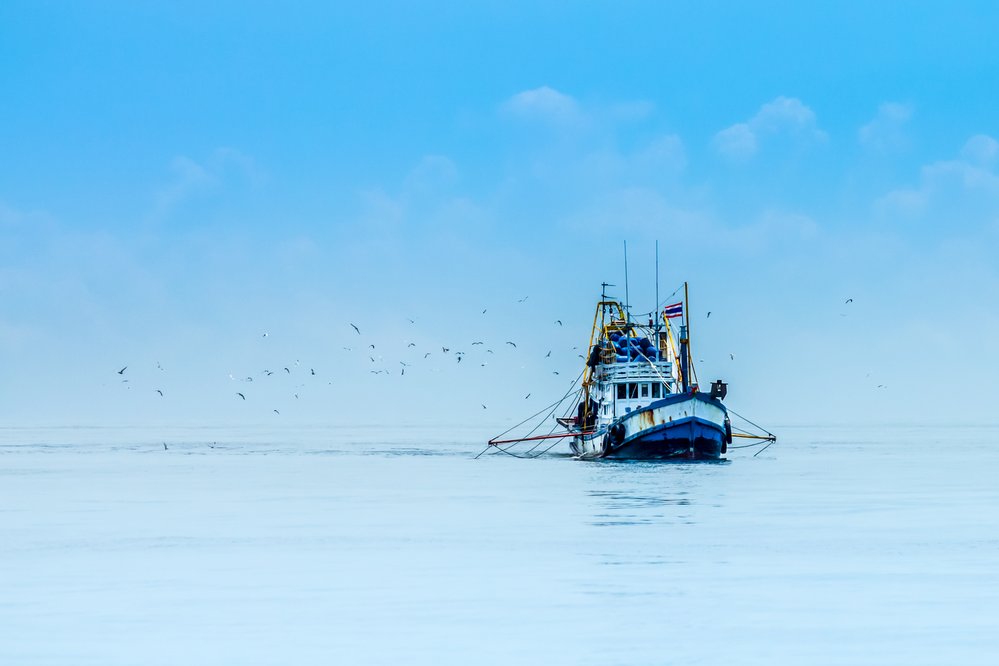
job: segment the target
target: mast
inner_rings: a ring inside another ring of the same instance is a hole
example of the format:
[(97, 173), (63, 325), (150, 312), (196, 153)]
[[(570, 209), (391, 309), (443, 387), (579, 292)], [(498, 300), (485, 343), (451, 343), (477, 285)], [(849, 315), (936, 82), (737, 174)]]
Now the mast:
[(625, 277), (626, 301), (625, 305), (626, 323), (630, 323), (630, 297), (629, 292), (628, 269), (627, 246), (627, 241), (623, 240), (624, 248), (624, 259)]
[(689, 343), (689, 327), (688, 304), (688, 287), (687, 282), (684, 283), (683, 323), (681, 326), (680, 338), (681, 350), (681, 357), (682, 389), (685, 394), (689, 389), (690, 382), (689, 375), (690, 362)]
[(657, 238), (655, 245), (655, 307), (653, 314), (655, 325), (654, 329), (655, 341), (655, 348), (657, 352), (657, 361), (661, 359), (661, 353), (659, 335), (660, 331), (659, 298), (659, 243)]

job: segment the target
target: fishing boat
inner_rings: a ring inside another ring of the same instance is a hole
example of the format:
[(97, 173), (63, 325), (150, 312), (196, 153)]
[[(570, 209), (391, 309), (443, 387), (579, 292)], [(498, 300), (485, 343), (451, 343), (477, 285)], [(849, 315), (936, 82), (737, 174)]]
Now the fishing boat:
[[(625, 242), (625, 302), (607, 295), (608, 284), (603, 282), (593, 321), (579, 387), (565, 412), (547, 434), (535, 434), (573, 392), (489, 441), (484, 453), (492, 448), (516, 457), (536, 457), (552, 449), (559, 441), (534, 454), (541, 440), (569, 440), (572, 453), (579, 459), (685, 460), (718, 460), (728, 452), (734, 438), (745, 438), (754, 442), (732, 448), (745, 448), (766, 444), (756, 456), (776, 441), (776, 436), (725, 406), (728, 384), (720, 379), (711, 382), (707, 390), (701, 388), (691, 356), (689, 305), (689, 288), (686, 282), (663, 301), (659, 301), (658, 242), (656, 246), (656, 306), (649, 314), (633, 317), (628, 296), (627, 246)], [(522, 437), (508, 437), (509, 433), (550, 410)], [(524, 454), (517, 453), (513, 448), (525, 442), (535, 442)], [(732, 416), (738, 417), (741, 426), (733, 431)]]
[(708, 391), (702, 391), (695, 376), (690, 354), (689, 324), (687, 320), (688, 287), (685, 282), (683, 299), (656, 312), (643, 324), (634, 320), (623, 303), (606, 295), (606, 283), (596, 309), (588, 347), (589, 351), (583, 378), (581, 398), (574, 416), (556, 419), (569, 436), (572, 453), (582, 458), (715, 460), (725, 454), (732, 439), (732, 426), (724, 400), (727, 394), (727, 384), (720, 380), (712, 382)]

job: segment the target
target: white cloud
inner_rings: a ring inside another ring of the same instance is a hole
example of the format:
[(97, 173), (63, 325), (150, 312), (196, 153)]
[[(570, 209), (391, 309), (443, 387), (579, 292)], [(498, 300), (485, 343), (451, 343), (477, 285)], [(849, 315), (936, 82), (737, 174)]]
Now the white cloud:
[(574, 124), (582, 121), (583, 116), (578, 102), (572, 97), (547, 86), (537, 88), (520, 92), (514, 95), (503, 104), (502, 110), (510, 115), (528, 120), (539, 120), (559, 124)]
[(715, 136), (713, 143), (716, 150), (732, 160), (746, 160), (757, 152), (757, 141), (755, 132), (745, 123), (738, 123), (718, 132)]
[(999, 212), (999, 176), (994, 169), (999, 151), (999, 142), (986, 135), (975, 135), (966, 142), (959, 158), (934, 162), (921, 167), (918, 184), (897, 189), (887, 193), (875, 202), (875, 210), (883, 216), (912, 218), (922, 216), (930, 218), (941, 226), (975, 224), (984, 219), (993, 219)]
[(718, 132), (713, 139), (713, 145), (720, 154), (734, 161), (746, 161), (758, 151), (763, 136), (786, 135), (801, 141), (824, 141), (826, 137), (825, 133), (817, 127), (816, 117), (813, 111), (798, 99), (781, 96), (761, 106), (758, 112), (747, 121), (735, 124)]
[(912, 116), (913, 111), (910, 105), (893, 102), (885, 102), (879, 106), (877, 115), (869, 122), (861, 127), (858, 132), (858, 138), (861, 144), (867, 148), (882, 153), (892, 152), (903, 149), (907, 146), (908, 142), (903, 130), (904, 126)]
[(999, 154), (999, 142), (987, 135), (979, 134), (970, 138), (965, 144), (961, 152), (961, 156), (968, 162), (984, 167), (991, 167), (995, 165)]
[(255, 182), (259, 180), (260, 175), (254, 161), (249, 157), (232, 148), (217, 148), (205, 161), (200, 162), (186, 156), (177, 156), (170, 162), (171, 179), (154, 193), (153, 219), (160, 219), (168, 215), (173, 208), (185, 201), (220, 186), (233, 168), (241, 175)]

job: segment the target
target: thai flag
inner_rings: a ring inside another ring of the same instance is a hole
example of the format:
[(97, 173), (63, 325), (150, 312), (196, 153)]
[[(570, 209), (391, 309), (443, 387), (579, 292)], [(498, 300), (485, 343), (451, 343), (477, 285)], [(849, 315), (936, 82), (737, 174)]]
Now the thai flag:
[(682, 317), (683, 313), (683, 305), (681, 301), (677, 303), (665, 306), (663, 310), (663, 317), (668, 319), (673, 318)]

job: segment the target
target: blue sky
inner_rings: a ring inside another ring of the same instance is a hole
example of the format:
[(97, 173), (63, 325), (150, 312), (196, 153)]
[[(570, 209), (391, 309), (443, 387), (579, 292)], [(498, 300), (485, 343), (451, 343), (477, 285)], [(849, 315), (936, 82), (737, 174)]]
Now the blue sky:
[[(999, 118), (995, 110), (999, 59), (989, 33), (999, 17), (991, 3), (515, 3), (342, 3), (3, 3), (0, 14), (0, 417), (6, 423), (272, 423), (275, 408), (288, 423), (377, 423), (391, 404), (394, 419), (424, 423), (506, 423), (557, 397), (576, 373), (600, 281), (622, 282), (621, 241), (629, 240), (633, 302), (653, 301), (653, 242), (662, 243), (664, 293), (690, 280), (698, 361), (704, 375), (730, 380), (732, 406), (769, 423), (992, 422), (999, 327), (994, 294), (999, 293)], [(441, 345), (470, 352), (461, 366), (439, 357)], [(265, 385), (264, 368), (285, 375)], [(128, 364), (128, 384), (114, 373)]]

